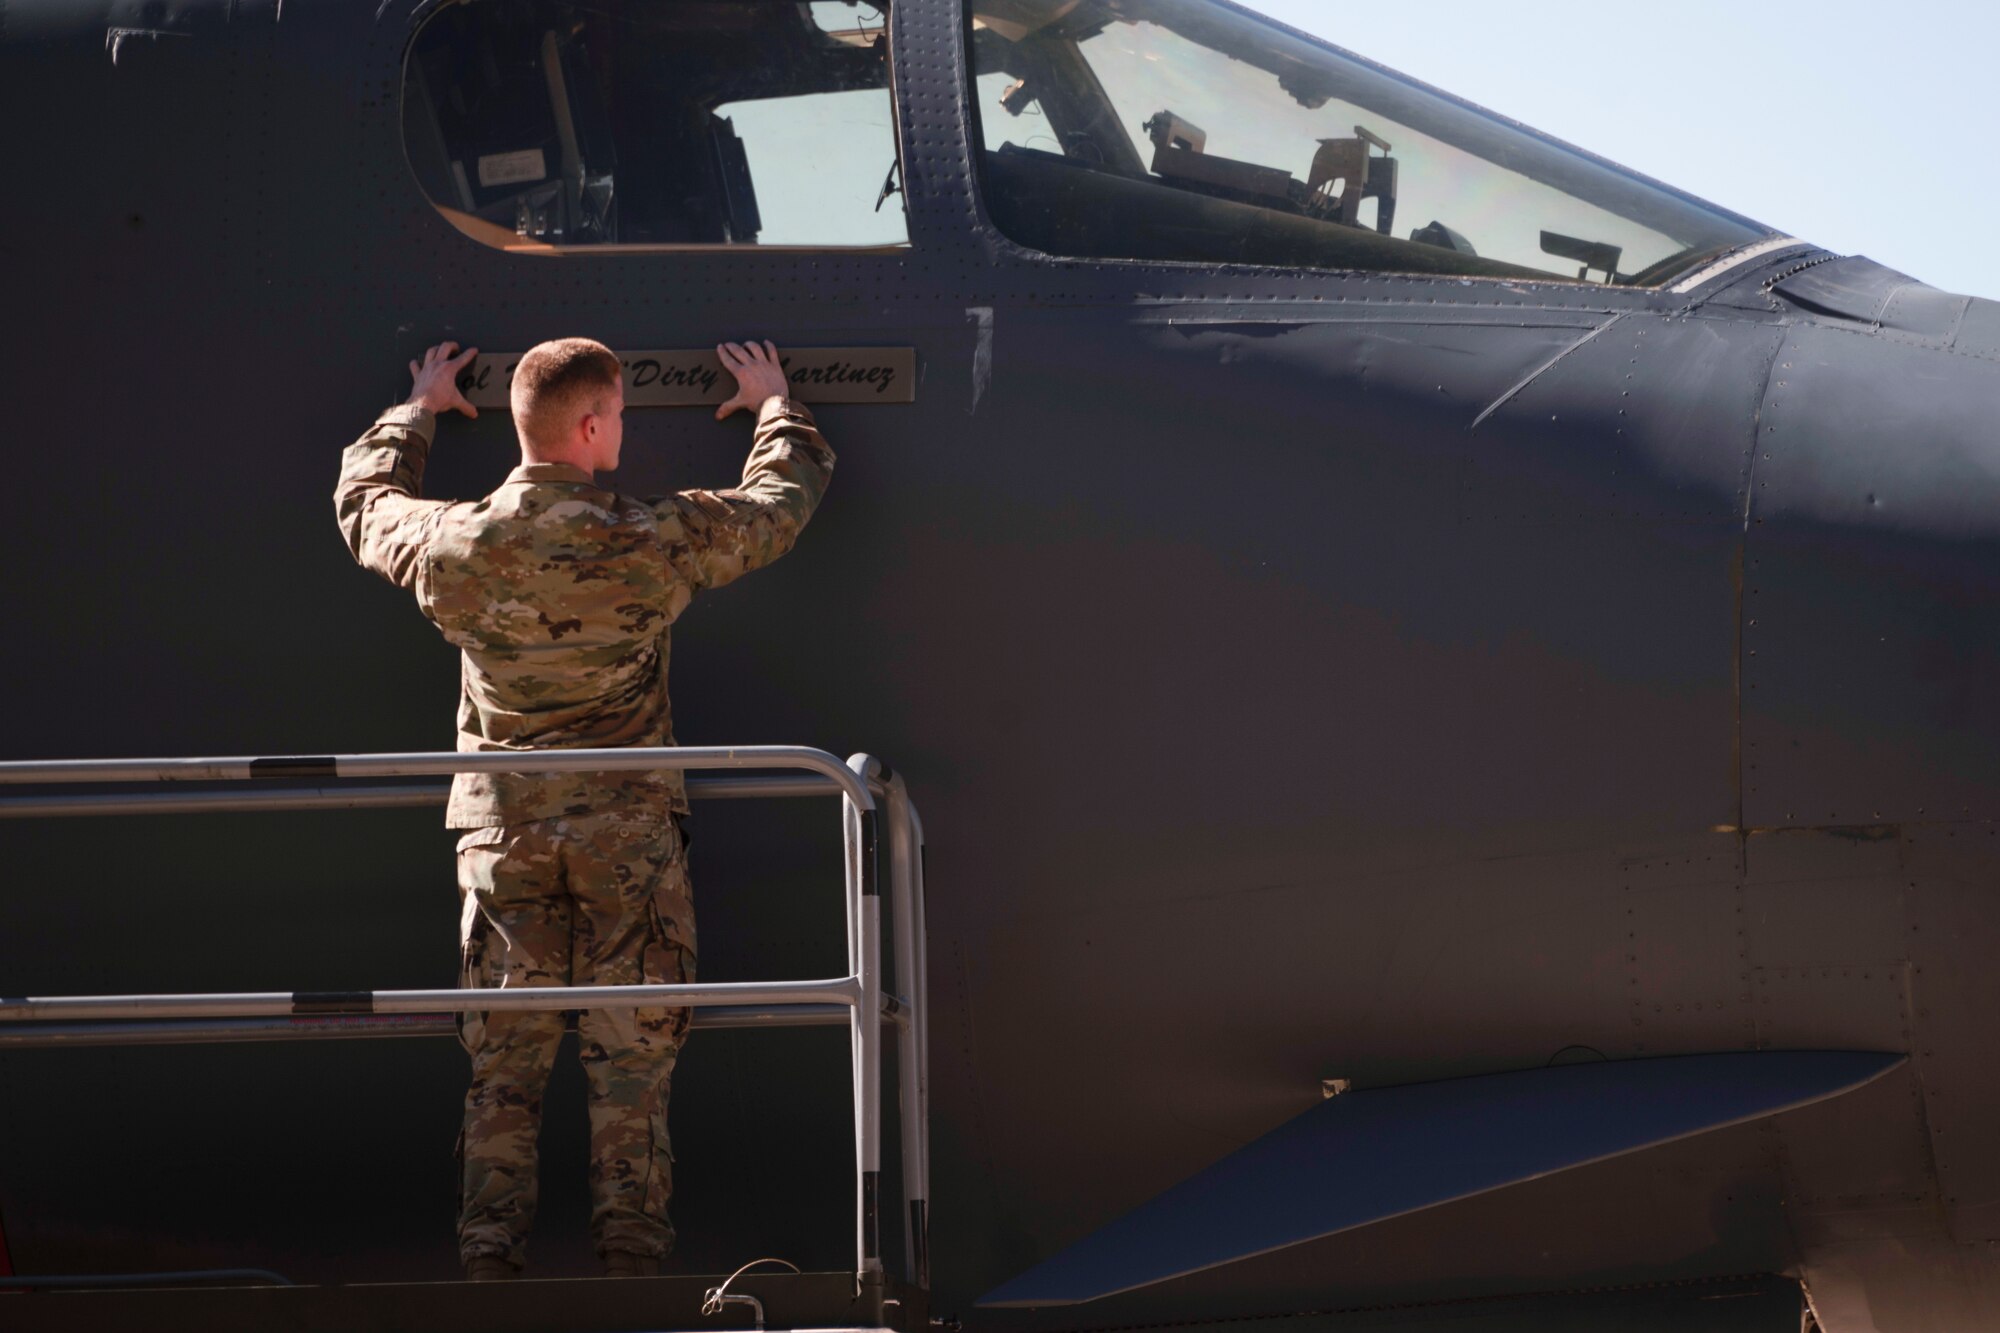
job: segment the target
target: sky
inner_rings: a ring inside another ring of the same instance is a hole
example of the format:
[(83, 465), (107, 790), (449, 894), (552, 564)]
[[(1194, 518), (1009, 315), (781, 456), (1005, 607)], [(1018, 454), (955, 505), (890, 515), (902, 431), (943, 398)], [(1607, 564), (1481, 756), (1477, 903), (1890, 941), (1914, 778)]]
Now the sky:
[(1888, 5), (1857, 0), (1680, 0), (1672, 5), (1614, 0), (1427, 0), (1421, 4), (1340, 0), (1246, 0), (1250, 8), (1792, 235), (1843, 253), (1861, 254), (1948, 290), (2000, 299), (2000, 6), (1989, 0), (1908, 0)]

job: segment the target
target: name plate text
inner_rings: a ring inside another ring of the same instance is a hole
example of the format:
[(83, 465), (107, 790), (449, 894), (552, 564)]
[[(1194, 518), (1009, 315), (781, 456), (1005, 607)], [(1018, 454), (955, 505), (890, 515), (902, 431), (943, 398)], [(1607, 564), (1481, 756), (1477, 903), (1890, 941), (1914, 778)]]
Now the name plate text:
[[(912, 347), (780, 349), (789, 378), (792, 398), (805, 403), (913, 403), (916, 395), (916, 352)], [(623, 352), (625, 404), (629, 407), (718, 405), (735, 395), (735, 381), (712, 349)], [(458, 387), (474, 407), (508, 407), (511, 376), (524, 353), (482, 353), (461, 374)]]

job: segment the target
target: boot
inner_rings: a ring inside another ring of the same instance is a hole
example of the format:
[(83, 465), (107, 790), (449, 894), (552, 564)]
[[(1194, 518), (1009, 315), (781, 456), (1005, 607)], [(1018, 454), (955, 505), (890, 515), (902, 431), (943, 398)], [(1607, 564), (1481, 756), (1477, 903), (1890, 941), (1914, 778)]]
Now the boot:
[(511, 1280), (519, 1277), (519, 1272), (502, 1257), (495, 1255), (477, 1255), (465, 1261), (464, 1266), (465, 1277), (468, 1282)]
[(619, 1250), (612, 1250), (603, 1255), (603, 1272), (605, 1277), (657, 1277), (660, 1272), (660, 1259), (654, 1256)]

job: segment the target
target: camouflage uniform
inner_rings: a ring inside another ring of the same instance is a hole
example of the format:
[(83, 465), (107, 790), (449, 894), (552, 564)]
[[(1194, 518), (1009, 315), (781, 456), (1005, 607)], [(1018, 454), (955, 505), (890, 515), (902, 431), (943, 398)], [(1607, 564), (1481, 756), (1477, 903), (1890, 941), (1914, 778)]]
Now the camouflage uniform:
[[(486, 500), (456, 503), (418, 499), (435, 420), (422, 408), (394, 408), (345, 453), (335, 502), (339, 524), (358, 562), (414, 593), (423, 612), (463, 654), (458, 749), (478, 751), (673, 745), (667, 690), (669, 627), (695, 595), (775, 560), (792, 546), (829, 482), (834, 458), (805, 409), (785, 401), (762, 413), (740, 487), (638, 500), (600, 489), (588, 472), (562, 464), (522, 465)], [(687, 803), (677, 771), (458, 775), (453, 785), (446, 823), (469, 831), (458, 844), (463, 986), (601, 985), (692, 981), (695, 967), (694, 921), (679, 817)], [(589, 1083), (594, 1237), (599, 1251), (664, 1256), (674, 1237), (665, 1217), (672, 1175), (665, 1114), (672, 1068), (689, 1019), (686, 1009), (588, 1011), (580, 1021), (580, 1052)], [(536, 1142), (543, 1091), (563, 1029), (560, 1013), (469, 1013), (459, 1025), (473, 1068), (462, 1137), (461, 1257), (496, 1255), (519, 1267), (536, 1200)]]

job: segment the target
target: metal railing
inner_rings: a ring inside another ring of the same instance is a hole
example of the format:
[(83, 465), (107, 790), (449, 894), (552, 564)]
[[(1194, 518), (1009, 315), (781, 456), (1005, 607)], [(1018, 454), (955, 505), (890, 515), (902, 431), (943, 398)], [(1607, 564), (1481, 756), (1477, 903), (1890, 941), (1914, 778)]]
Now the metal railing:
[[(844, 977), (798, 981), (453, 989), (0, 998), (0, 1047), (217, 1042), (447, 1034), (455, 1014), (470, 1011), (553, 1011), (630, 1007), (689, 1007), (696, 1027), (849, 1026), (853, 1076), (857, 1279), (865, 1286), (879, 1284), (882, 1028), (896, 1028), (902, 1184), (906, 1208), (906, 1272), (915, 1285), (928, 1288), (928, 1044), (925, 974), (922, 824), (901, 776), (866, 754), (843, 761), (824, 751), (798, 747), (666, 748), (386, 754), (304, 757), (0, 762), (0, 785), (233, 783), (435, 777), (468, 772), (766, 771), (762, 776), (690, 778), (686, 790), (694, 800), (840, 796), (849, 972)], [(403, 784), (390, 786), (296, 785), (279, 788), (0, 795), (0, 819), (271, 810), (398, 808), (444, 803), (448, 784)], [(877, 828), (886, 821), (896, 991), (884, 990)]]

